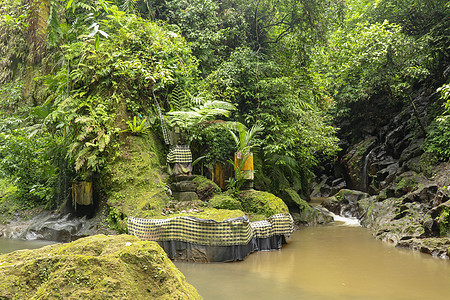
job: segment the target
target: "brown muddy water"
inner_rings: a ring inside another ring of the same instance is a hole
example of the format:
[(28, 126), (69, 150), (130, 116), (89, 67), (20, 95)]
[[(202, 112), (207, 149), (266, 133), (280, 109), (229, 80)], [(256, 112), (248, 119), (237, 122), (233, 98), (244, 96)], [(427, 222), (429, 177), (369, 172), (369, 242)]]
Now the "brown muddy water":
[(50, 244), (54, 244), (55, 242), (36, 240), (26, 240), (16, 239), (0, 238), (0, 254), (8, 253), (11, 252), (22, 249), (34, 249), (42, 247)]
[(293, 234), (281, 251), (261, 252), (251, 254), (243, 262), (227, 263), (199, 264), (177, 262), (176, 266), (184, 273), (189, 283), (196, 287), (205, 300), (234, 299), (302, 299), (313, 300), (332, 299), (359, 300), (386, 299), (391, 300), (410, 299), (450, 299), (450, 261), (436, 258), (406, 249), (399, 249), (373, 238), (368, 230), (354, 224), (350, 225), (337, 221), (333, 226), (305, 227)]

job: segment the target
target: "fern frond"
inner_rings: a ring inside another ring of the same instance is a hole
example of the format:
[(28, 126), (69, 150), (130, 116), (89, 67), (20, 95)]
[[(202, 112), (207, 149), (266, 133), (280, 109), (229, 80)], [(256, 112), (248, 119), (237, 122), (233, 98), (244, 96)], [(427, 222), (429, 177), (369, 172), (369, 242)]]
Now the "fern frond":
[(130, 13), (136, 11), (137, 4), (137, 0), (125, 0), (123, 4), (119, 7), (124, 11)]

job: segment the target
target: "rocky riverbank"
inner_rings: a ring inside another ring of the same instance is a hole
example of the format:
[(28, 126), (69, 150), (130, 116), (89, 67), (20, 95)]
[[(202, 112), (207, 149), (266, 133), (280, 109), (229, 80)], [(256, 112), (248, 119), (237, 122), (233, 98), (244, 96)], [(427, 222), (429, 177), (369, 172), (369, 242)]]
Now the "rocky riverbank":
[(423, 90), (407, 105), (394, 107), (386, 98), (372, 99), (354, 105), (351, 109), (352, 118), (340, 120), (338, 125), (341, 129), (341, 152), (335, 160), (319, 172), (318, 180), (313, 187), (311, 197), (326, 197), (322, 205), (334, 213), (359, 218), (362, 225), (370, 229), (376, 238), (392, 243), (400, 247), (405, 247), (443, 258), (450, 258), (450, 203), (449, 199), (450, 173), (450, 163), (441, 162), (437, 156), (424, 151), (425, 130), (433, 119), (433, 110), (439, 109), (439, 94)]
[(383, 199), (378, 196), (371, 196), (365, 192), (343, 189), (333, 196), (325, 198), (322, 205), (333, 213), (349, 217), (356, 217), (360, 220), (361, 225), (370, 229), (376, 238), (393, 244), (398, 247), (404, 247), (449, 260), (450, 254), (450, 231), (449, 222), (450, 200), (440, 204), (440, 197), (433, 185), (428, 185), (398, 198), (394, 197)]

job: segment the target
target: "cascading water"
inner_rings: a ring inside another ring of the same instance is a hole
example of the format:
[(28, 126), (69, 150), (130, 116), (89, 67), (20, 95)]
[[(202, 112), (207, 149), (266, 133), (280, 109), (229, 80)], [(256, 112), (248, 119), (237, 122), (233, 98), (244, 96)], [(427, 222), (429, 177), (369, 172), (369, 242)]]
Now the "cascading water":
[(376, 146), (375, 148), (372, 148), (364, 157), (361, 172), (361, 187), (364, 192), (367, 192), (368, 190), (369, 182), (368, 177), (368, 167), (370, 162), (373, 157), (373, 154), (377, 148)]

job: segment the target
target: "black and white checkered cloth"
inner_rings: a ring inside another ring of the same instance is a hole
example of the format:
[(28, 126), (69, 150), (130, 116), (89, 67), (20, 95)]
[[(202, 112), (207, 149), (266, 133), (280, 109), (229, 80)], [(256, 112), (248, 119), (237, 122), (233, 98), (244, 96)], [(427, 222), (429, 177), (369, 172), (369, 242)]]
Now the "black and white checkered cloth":
[(143, 240), (162, 241), (180, 241), (203, 245), (218, 246), (247, 245), (252, 238), (267, 238), (276, 235), (290, 235), (293, 231), (293, 220), (290, 214), (277, 214), (263, 221), (250, 222), (246, 216), (240, 217), (219, 222), (212, 220), (206, 220), (188, 216), (182, 216), (165, 219), (146, 219), (130, 217), (127, 224), (129, 234), (134, 235)]
[(172, 147), (169, 152), (167, 156), (167, 163), (191, 163), (192, 161), (192, 154), (188, 145), (177, 145), (173, 147)]
[(167, 128), (165, 124), (163, 116), (158, 101), (157, 101), (153, 91), (152, 91), (156, 107), (157, 107), (158, 112), (161, 123), (162, 131), (164, 139), (166, 145), (168, 145), (170, 144), (170, 140)]

